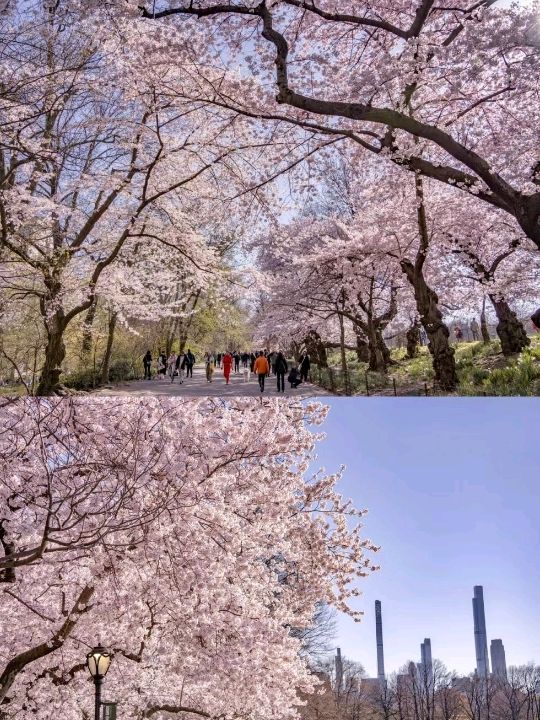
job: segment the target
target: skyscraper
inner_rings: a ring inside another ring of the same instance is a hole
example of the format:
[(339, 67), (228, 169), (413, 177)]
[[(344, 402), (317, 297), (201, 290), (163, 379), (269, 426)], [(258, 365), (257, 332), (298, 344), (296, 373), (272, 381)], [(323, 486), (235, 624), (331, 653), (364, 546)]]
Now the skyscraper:
[(493, 675), (499, 678), (506, 679), (507, 677), (506, 662), (504, 646), (501, 639), (493, 639), (490, 646), (491, 662)]
[(385, 680), (384, 659), (382, 625), (382, 618), (381, 601), (377, 600), (375, 602), (376, 632), (377, 656), (377, 667), (378, 679), (383, 681)]
[(335, 689), (338, 694), (341, 690), (343, 681), (343, 666), (341, 652), (339, 646), (337, 649), (337, 653), (335, 657)]
[(421, 661), (422, 673), (425, 673), (428, 680), (431, 680), (433, 676), (433, 668), (431, 648), (431, 642), (429, 638), (425, 638), (423, 643), (421, 643)]
[(487, 644), (487, 638), (484, 607), (483, 590), (483, 586), (474, 586), (474, 596), (472, 600), (473, 609), (474, 631), (476, 658), (476, 666), (477, 674), (481, 677), (488, 677), (490, 671)]

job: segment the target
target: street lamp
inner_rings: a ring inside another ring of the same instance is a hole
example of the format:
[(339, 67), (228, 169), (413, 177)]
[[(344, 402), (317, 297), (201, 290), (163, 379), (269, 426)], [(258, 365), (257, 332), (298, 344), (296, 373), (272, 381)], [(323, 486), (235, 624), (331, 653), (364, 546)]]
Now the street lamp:
[(90, 651), (86, 657), (86, 663), (90, 673), (94, 681), (95, 689), (95, 720), (100, 720), (101, 694), (101, 688), (102, 682), (109, 668), (112, 657), (105, 647), (97, 646)]

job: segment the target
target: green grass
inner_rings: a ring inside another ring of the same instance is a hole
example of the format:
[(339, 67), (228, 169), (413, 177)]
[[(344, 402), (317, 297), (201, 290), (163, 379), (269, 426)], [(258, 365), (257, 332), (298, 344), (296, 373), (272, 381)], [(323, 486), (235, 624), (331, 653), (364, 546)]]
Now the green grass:
[[(465, 342), (454, 345), (459, 387), (455, 394), (467, 396), (540, 396), (540, 333), (531, 338), (531, 345), (518, 357), (507, 358), (502, 355), (499, 340), (494, 341), (485, 346), (482, 342)], [(355, 353), (347, 353), (351, 390), (352, 394), (366, 394), (366, 373), (371, 394), (393, 395), (393, 380), (395, 380), (398, 395), (423, 395), (427, 386), (429, 395), (438, 394), (433, 387), (434, 377), (430, 355), (426, 347), (421, 347), (416, 358), (407, 359), (405, 348), (392, 350), (392, 359), (397, 363), (389, 367), (387, 374), (367, 372), (367, 363), (357, 363)], [(336, 391), (344, 393), (339, 353), (331, 353), (328, 358), (332, 369)]]
[(13, 397), (26, 396), (27, 392), (25, 386), (21, 383), (17, 384), (0, 386), (0, 397)]

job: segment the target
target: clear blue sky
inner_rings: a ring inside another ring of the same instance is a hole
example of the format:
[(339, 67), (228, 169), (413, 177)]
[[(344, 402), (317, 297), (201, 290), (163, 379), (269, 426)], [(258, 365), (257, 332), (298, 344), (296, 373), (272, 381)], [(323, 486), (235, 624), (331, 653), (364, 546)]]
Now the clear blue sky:
[(341, 487), (342, 493), (370, 511), (365, 520), (365, 535), (383, 547), (376, 557), (382, 569), (359, 584), (365, 594), (354, 605), (366, 612), (361, 625), (339, 616), (337, 644), (345, 655), (363, 663), (369, 675), (376, 675), (374, 600), (382, 600), (386, 672), (393, 672), (410, 659), (419, 660), (420, 644), (426, 636), (431, 638), (433, 655), (461, 674), (473, 671), (475, 664), (471, 598), (474, 584), (483, 585), (488, 639), (503, 638), (508, 665), (540, 660), (540, 401), (533, 399), (371, 399), (322, 399), (332, 408), (324, 427), (327, 437), (318, 447), (317, 465), (332, 471), (343, 462), (347, 467)]

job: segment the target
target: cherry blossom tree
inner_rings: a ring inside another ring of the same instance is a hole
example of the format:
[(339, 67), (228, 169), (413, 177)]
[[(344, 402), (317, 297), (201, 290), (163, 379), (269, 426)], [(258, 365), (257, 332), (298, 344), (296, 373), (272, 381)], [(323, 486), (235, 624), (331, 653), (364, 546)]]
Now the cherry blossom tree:
[[(61, 11), (37, 7), (3, 19), (6, 29), (2, 47), (11, 60), (4, 69), (2, 198), (3, 248), (9, 253), (2, 283), (11, 292), (11, 301), (31, 295), (38, 299), (47, 334), (47, 347), (37, 394), (48, 394), (57, 390), (65, 351), (63, 335), (71, 320), (95, 306), (97, 285), (107, 277), (105, 271), (122, 255), (137, 253), (134, 245), (142, 240), (168, 244), (191, 263), (192, 272), (204, 265), (208, 272), (208, 257), (201, 258), (201, 242), (194, 242), (192, 224), (182, 211), (181, 189), (198, 178), (228, 151), (204, 152), (208, 138), (190, 141), (191, 130), (177, 113), (171, 114), (152, 82), (126, 88), (117, 84), (122, 68), (117, 59), (90, 39), (80, 22)], [(176, 159), (182, 154), (183, 169), (179, 174)]]
[(448, 8), (429, 0), (380, 2), (320, 0), (281, 0), (272, 3), (256, 0), (217, 3), (213, 0), (144, 3), (134, 1), (128, 7), (123, 2), (102, 11), (127, 18), (136, 26), (159, 24), (163, 34), (159, 51), (184, 68), (187, 62), (195, 62), (199, 85), (197, 96), (247, 116), (265, 119), (274, 124), (288, 122), (325, 135), (349, 140), (380, 159), (469, 193), (488, 205), (510, 214), (536, 246), (540, 247), (540, 208), (538, 144), (535, 129), (538, 125), (539, 4), (501, 8), (495, 0), (459, 1)]
[(106, 642), (115, 654), (107, 679), (107, 693), (121, 704), (123, 717), (136, 719), (191, 715), (216, 718), (295, 717), (300, 692), (311, 693), (316, 685), (302, 648), (302, 633), (316, 624), (321, 602), (355, 616), (348, 601), (359, 593), (353, 581), (372, 572), (374, 544), (362, 536), (358, 519), (364, 514), (338, 495), (339, 474), (309, 473), (317, 435), (313, 431), (324, 419), (327, 410), (316, 403), (199, 400), (188, 402), (32, 398), (3, 404), (0, 422), (2, 563), (1, 588), (0, 711), (4, 719), (30, 715), (45, 720), (54, 711), (69, 719), (90, 718), (92, 691), (83, 656), (97, 641)]
[[(524, 327), (509, 304), (510, 298), (534, 302), (538, 296), (538, 283), (540, 268), (532, 244), (512, 223), (508, 223), (505, 216), (499, 212), (479, 213), (464, 213), (457, 228), (452, 218), (456, 206), (450, 202), (439, 213), (440, 234), (451, 257), (458, 260), (458, 268), (452, 273), (452, 277), (459, 275), (478, 284), (483, 294), (490, 298), (497, 318), (497, 331), (504, 355), (520, 352), (531, 343)], [(445, 263), (446, 267), (451, 267), (452, 261)]]

